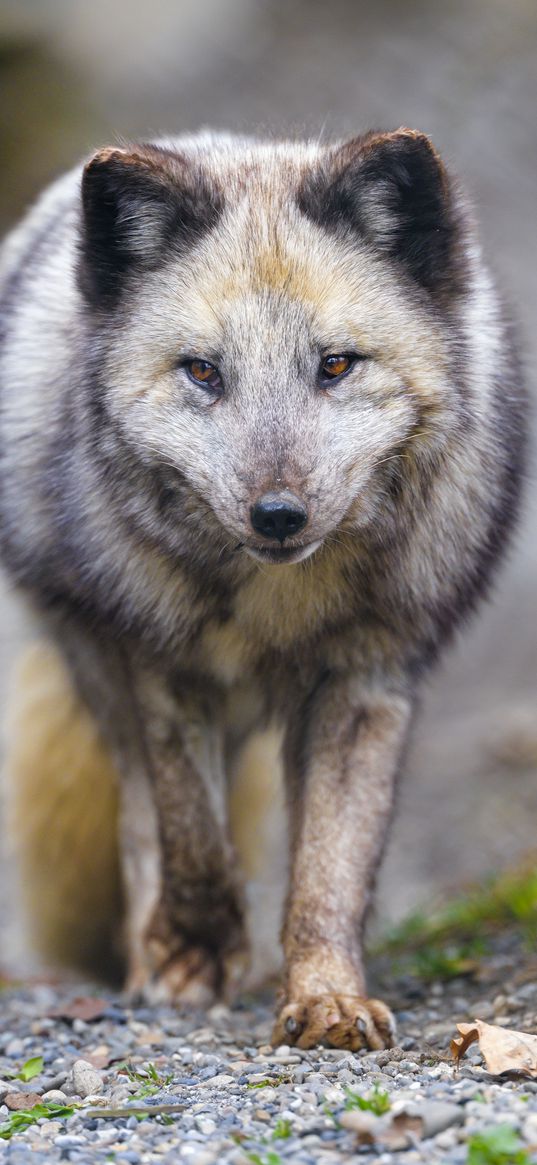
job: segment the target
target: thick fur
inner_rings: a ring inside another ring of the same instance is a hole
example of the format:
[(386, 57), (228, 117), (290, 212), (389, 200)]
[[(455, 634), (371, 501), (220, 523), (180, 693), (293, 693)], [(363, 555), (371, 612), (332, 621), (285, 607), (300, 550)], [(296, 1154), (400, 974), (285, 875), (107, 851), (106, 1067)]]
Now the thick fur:
[(18, 667), (12, 683), (18, 697), (12, 701), (6, 727), (7, 828), (17, 848), (20, 865), (20, 887), (32, 942), (51, 965), (62, 964), (96, 976), (115, 979), (120, 975), (122, 960), (121, 940), (123, 907), (117, 836), (118, 802), (117, 777), (89, 711), (76, 696), (70, 677), (59, 653), (45, 641), (28, 648)]
[[(229, 830), (228, 781), (249, 736), (270, 724), (284, 736), (292, 859), (283, 937), (286, 966), (276, 1038), (308, 1045), (320, 1038), (348, 1047), (389, 1043), (392, 1023), (382, 1003), (365, 1001), (360, 936), (419, 685), (444, 643), (485, 592), (516, 515), (523, 456), (524, 394), (511, 332), (483, 261), (470, 212), (427, 137), (412, 130), (368, 134), (341, 145), (268, 143), (210, 135), (102, 151), (50, 190), (6, 244), (1, 277), (2, 551), (8, 571), (30, 597), (64, 656), (79, 697), (94, 717), (119, 777), (119, 836), (130, 987), (153, 997), (201, 1001), (234, 985), (246, 961), (242, 896)], [(251, 528), (251, 507), (265, 494), (298, 498), (309, 517), (305, 529), (276, 548)], [(208, 360), (221, 371), (222, 393), (194, 384), (184, 364), (192, 358)], [(319, 366), (329, 353), (356, 354), (348, 375), (333, 384), (319, 380)]]
[[(18, 871), (21, 913), (26, 923), (25, 943), (50, 966), (68, 968), (101, 979), (120, 983), (128, 962), (123, 940), (124, 903), (118, 844), (118, 774), (93, 717), (77, 693), (59, 650), (49, 640), (35, 643), (24, 651), (12, 677), (10, 701), (4, 727), (5, 764), (4, 769), (6, 825)], [(248, 919), (252, 940), (252, 963), (248, 980), (250, 986), (262, 983), (278, 969), (279, 959), (270, 945), (275, 927), (270, 914), (279, 899), (262, 884), (269, 876), (275, 880), (274, 858), (281, 860), (282, 810), (279, 776), (281, 735), (273, 730), (251, 736), (239, 758), (230, 792), (230, 829), (252, 903)]]

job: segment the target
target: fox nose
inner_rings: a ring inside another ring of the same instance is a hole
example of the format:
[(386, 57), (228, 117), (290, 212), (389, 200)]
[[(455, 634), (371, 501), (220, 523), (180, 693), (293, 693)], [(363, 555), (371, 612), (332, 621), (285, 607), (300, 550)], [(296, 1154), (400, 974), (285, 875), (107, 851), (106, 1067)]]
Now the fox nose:
[(258, 500), (252, 507), (250, 516), (253, 528), (259, 534), (268, 539), (278, 540), (282, 545), (286, 538), (297, 534), (306, 524), (308, 516), (306, 509), (296, 497), (289, 493), (281, 494), (267, 493)]

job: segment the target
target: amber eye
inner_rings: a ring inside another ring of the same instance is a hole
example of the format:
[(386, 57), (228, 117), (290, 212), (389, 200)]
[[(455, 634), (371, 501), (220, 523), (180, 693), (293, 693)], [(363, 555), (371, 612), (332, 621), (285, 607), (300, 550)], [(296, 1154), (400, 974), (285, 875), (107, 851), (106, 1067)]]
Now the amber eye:
[(323, 359), (320, 369), (320, 374), (321, 380), (326, 382), (338, 379), (344, 376), (351, 368), (355, 362), (356, 358), (350, 355), (340, 354), (331, 354)]
[(214, 392), (219, 393), (223, 387), (221, 375), (216, 367), (211, 363), (202, 359), (193, 359), (184, 362), (184, 366), (190, 378), (193, 382), (206, 388)]

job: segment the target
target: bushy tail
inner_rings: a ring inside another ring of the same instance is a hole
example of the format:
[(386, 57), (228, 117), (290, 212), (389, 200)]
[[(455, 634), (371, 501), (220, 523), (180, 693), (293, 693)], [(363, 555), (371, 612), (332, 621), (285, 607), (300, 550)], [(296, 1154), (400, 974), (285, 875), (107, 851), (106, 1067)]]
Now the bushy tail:
[[(60, 653), (51, 643), (43, 641), (28, 648), (14, 671), (7, 714), (4, 774), (8, 847), (12, 854), (26, 941), (48, 967), (67, 967), (103, 980), (122, 981), (125, 967), (122, 939), (123, 908), (118, 847), (118, 778), (91, 715), (77, 695)], [(250, 741), (240, 761), (231, 801), (231, 828), (247, 884), (249, 927), (253, 950), (252, 982), (264, 981), (280, 964), (277, 936), (286, 866), (282, 787), (279, 778), (280, 733), (270, 730)]]
[(282, 732), (273, 726), (249, 739), (243, 751), (234, 778), (230, 807), (231, 832), (245, 880), (247, 911), (247, 926), (251, 948), (251, 964), (247, 985), (252, 988), (260, 986), (276, 975), (281, 965), (279, 934), (283, 901), (287, 877), (287, 840), (281, 758)]
[(47, 641), (29, 647), (16, 669), (8, 708), (5, 761), (6, 825), (9, 851), (13, 854), (21, 907), (32, 947), (49, 966), (67, 966), (102, 979), (118, 980), (122, 973), (121, 933), (123, 912), (117, 838), (118, 802), (116, 773), (89, 712), (77, 696), (59, 652)]

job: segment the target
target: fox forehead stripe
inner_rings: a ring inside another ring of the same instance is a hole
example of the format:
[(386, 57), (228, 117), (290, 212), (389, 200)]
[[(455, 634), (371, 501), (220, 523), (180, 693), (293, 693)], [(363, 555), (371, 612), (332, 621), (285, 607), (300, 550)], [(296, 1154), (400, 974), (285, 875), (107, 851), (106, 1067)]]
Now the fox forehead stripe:
[[(335, 347), (363, 352), (400, 371), (410, 390), (432, 404), (440, 395), (445, 398), (445, 384), (450, 358), (446, 335), (438, 321), (409, 299), (389, 269), (358, 244), (352, 249), (336, 240), (329, 245), (318, 227), (291, 209), (286, 218), (276, 216), (269, 224), (260, 209), (246, 218), (228, 208), (217, 227), (197, 244), (186, 264), (174, 259), (147, 274), (138, 292), (134, 286), (128, 312), (128, 346), (118, 350), (113, 357), (117, 371), (125, 359), (125, 380), (130, 393), (147, 391), (140, 382), (136, 390), (129, 369), (134, 350), (146, 365), (153, 349), (160, 362), (173, 361), (182, 346), (187, 354), (212, 356), (241, 336), (244, 347), (250, 330), (252, 345), (250, 359), (264, 342), (263, 358), (268, 358), (272, 349), (282, 353), (283, 328), (293, 354), (293, 328), (297, 336), (309, 334), (319, 350)], [(171, 380), (166, 388), (159, 382), (158, 393), (174, 393)], [(267, 233), (275, 241), (272, 247), (267, 246)]]

